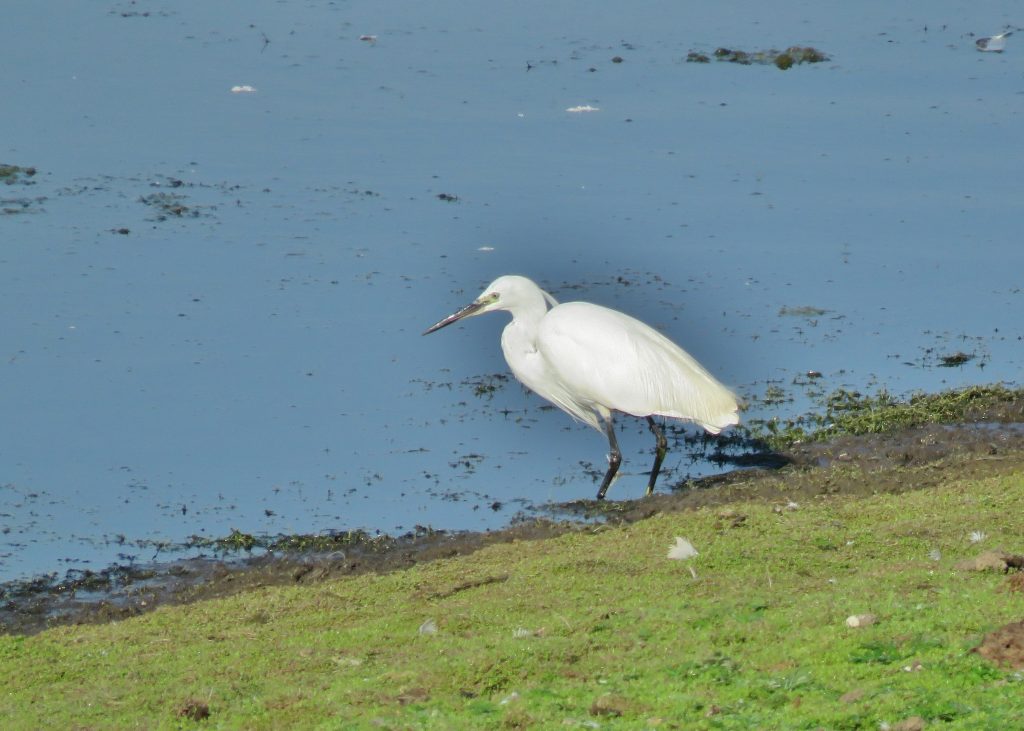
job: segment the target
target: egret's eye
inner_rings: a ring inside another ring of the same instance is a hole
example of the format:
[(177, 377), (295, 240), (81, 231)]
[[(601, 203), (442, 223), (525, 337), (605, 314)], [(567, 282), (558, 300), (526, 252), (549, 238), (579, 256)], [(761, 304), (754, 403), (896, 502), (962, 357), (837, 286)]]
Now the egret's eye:
[(485, 296), (480, 299), (480, 304), (485, 305), (493, 304), (498, 301), (500, 297), (496, 291)]

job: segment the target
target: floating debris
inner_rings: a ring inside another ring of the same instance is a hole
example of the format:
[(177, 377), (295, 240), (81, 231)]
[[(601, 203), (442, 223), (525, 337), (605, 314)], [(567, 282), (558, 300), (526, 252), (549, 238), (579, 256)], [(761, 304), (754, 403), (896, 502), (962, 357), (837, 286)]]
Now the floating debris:
[(446, 202), (456, 202), (459, 200), (459, 196), (447, 193), (441, 193), (436, 196), (439, 200)]
[(185, 196), (169, 193), (160, 192), (149, 195), (142, 195), (138, 201), (157, 210), (157, 220), (165, 220), (169, 217), (198, 217), (200, 214), (198, 210), (183, 203)]
[(256, 88), (250, 85), (236, 85), (231, 87), (230, 91), (235, 94), (246, 93), (253, 93), (258, 92)]
[(939, 366), (948, 368), (960, 366), (974, 359), (975, 355), (958, 351), (958, 352), (940, 358)]
[(509, 375), (501, 373), (480, 375), (465, 379), (460, 382), (460, 386), (472, 388), (474, 396), (490, 400), (493, 396), (509, 382)]
[(24, 178), (30, 178), (35, 176), (37, 171), (35, 167), (23, 167), (16, 165), (6, 164), (0, 163), (0, 180), (9, 185), (17, 183), (29, 183)]
[[(807, 63), (818, 63), (830, 60), (828, 55), (812, 47), (792, 46), (782, 51), (774, 49), (750, 52), (719, 47), (713, 53), (715, 60), (744, 65), (774, 65), (781, 70), (786, 70), (795, 65)], [(710, 63), (711, 58), (707, 54), (692, 51), (687, 54), (686, 61), (690, 63)]]
[(571, 113), (579, 113), (596, 112), (601, 110), (596, 107), (589, 105), (582, 105), (568, 108), (564, 111)]
[(782, 306), (778, 312), (778, 316), (813, 317), (818, 317), (827, 314), (829, 310), (821, 308), (809, 306), (804, 306), (790, 307)]
[(1005, 47), (1005, 39), (1011, 35), (1013, 31), (1007, 31), (990, 37), (977, 38), (976, 43), (977, 50), (984, 52), (990, 52), (1001, 53)]
[(34, 198), (22, 198), (0, 199), (0, 216), (15, 215), (26, 213), (36, 213), (42, 210), (37, 206), (45, 201), (47, 197), (43, 196)]
[(376, 42), (379, 36), (372, 34), (364, 34), (359, 37), (359, 41), (367, 42), (372, 44)]

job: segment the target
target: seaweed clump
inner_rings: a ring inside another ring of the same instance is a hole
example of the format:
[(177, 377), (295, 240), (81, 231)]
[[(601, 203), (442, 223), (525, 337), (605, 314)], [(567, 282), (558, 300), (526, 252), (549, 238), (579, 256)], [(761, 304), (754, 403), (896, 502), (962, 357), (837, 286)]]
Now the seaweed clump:
[[(774, 65), (781, 70), (787, 70), (795, 65), (813, 63), (818, 63), (830, 60), (829, 56), (816, 48), (800, 46), (791, 46), (782, 51), (774, 49), (759, 51), (746, 51), (721, 47), (715, 49), (712, 55), (716, 60), (743, 65)], [(694, 63), (710, 63), (711, 57), (703, 53), (692, 51), (687, 54), (686, 61)]]

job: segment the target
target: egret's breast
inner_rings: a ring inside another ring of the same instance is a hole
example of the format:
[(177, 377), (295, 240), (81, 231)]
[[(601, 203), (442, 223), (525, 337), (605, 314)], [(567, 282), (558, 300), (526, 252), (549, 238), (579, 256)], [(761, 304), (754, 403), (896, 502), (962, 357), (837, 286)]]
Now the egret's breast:
[(503, 353), (508, 364), (516, 378), (529, 388), (534, 391), (542, 394), (546, 368), (544, 360), (533, 341), (523, 329), (513, 322), (506, 327), (503, 332), (501, 342)]
[(514, 321), (504, 329), (502, 337), (502, 347), (506, 360), (517, 379), (533, 392), (552, 403), (572, 416), (600, 431), (601, 428), (595, 412), (600, 408), (587, 399), (583, 399), (563, 382), (557, 371), (548, 360), (543, 350), (539, 349), (530, 331), (520, 327)]

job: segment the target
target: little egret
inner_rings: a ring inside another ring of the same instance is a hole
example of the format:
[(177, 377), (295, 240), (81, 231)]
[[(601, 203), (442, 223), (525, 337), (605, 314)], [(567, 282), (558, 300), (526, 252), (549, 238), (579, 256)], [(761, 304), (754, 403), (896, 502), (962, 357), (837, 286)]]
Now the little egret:
[(613, 426), (612, 410), (645, 418), (656, 439), (656, 455), (645, 494), (651, 495), (667, 449), (667, 440), (652, 416), (656, 415), (694, 421), (713, 435), (738, 422), (736, 397), (683, 349), (649, 326), (621, 312), (586, 302), (560, 303), (526, 277), (509, 275), (496, 278), (475, 301), (425, 330), (425, 336), (464, 318), (498, 310), (509, 311), (513, 320), (504, 328), (501, 339), (502, 351), (514, 375), (523, 384), (576, 419), (602, 432), (601, 419), (610, 445), (609, 466), (596, 497), (603, 500), (622, 460)]

